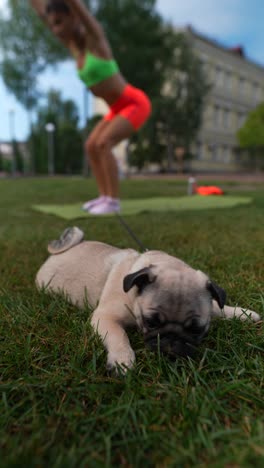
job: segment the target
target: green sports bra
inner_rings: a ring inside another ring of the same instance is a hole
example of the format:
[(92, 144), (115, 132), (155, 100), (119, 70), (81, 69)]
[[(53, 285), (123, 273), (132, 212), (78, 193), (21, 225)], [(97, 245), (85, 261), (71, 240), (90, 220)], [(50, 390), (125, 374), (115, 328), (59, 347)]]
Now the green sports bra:
[(97, 84), (114, 75), (119, 72), (119, 67), (114, 59), (104, 59), (97, 57), (91, 53), (89, 51), (86, 55), (83, 67), (80, 69), (78, 69), (78, 74), (80, 79), (84, 82), (87, 87), (90, 87)]

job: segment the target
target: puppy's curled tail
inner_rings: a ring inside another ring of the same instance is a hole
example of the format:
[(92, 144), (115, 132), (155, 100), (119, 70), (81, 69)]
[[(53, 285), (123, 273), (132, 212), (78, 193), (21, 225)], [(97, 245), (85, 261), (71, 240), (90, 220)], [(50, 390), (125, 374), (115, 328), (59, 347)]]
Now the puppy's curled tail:
[(84, 240), (84, 235), (83, 231), (79, 229), (80, 228), (74, 226), (74, 227), (69, 228), (65, 229), (58, 240), (54, 240), (49, 243), (48, 246), (48, 252), (53, 255), (62, 253), (77, 245), (82, 242), (83, 238)]

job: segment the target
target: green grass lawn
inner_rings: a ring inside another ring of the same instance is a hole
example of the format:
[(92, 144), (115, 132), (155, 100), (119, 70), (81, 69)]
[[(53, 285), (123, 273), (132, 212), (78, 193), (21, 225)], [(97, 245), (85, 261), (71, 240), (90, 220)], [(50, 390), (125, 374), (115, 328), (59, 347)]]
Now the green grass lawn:
[[(107, 376), (105, 369), (106, 356), (100, 340), (92, 334), (89, 322), (90, 310), (79, 310), (61, 298), (46, 296), (35, 289), (34, 276), (47, 255), (46, 246), (49, 240), (55, 238), (70, 224), (60, 218), (35, 212), (30, 209), (32, 204), (71, 203), (86, 200), (96, 192), (93, 181), (57, 178), (53, 179), (0, 180), (0, 456), (0, 468), (8, 467), (170, 467), (210, 466), (217, 467), (262, 467), (264, 463), (264, 354), (263, 323), (215, 320), (196, 360), (178, 360), (174, 364), (146, 350), (142, 338), (134, 333), (129, 334), (138, 359), (135, 368), (125, 377)], [(228, 292), (228, 303), (241, 305), (257, 311), (264, 317), (263, 272), (263, 223), (264, 191), (257, 184), (253, 192), (231, 183), (225, 187), (229, 194), (252, 196), (253, 204), (230, 209), (163, 213), (147, 213), (128, 217), (129, 224), (148, 248), (161, 249), (182, 259), (205, 272)], [(138, 248), (115, 218), (99, 219), (79, 219), (78, 226), (85, 231), (86, 239), (93, 239), (124, 247)], [(161, 196), (180, 196), (186, 193), (186, 182), (156, 181), (123, 181), (122, 196), (129, 198)]]

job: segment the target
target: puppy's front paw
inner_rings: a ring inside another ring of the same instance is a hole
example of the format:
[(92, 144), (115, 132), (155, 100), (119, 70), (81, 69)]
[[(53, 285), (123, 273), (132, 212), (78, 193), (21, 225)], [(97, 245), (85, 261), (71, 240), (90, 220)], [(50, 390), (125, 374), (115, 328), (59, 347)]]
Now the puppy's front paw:
[(261, 318), (258, 313), (248, 309), (239, 307), (238, 306), (234, 307), (229, 306), (225, 306), (224, 309), (219, 316), (223, 316), (221, 317), (228, 319), (236, 318), (243, 321), (248, 319), (254, 322), (257, 322), (261, 320)]
[(261, 321), (261, 318), (259, 314), (253, 311), (250, 311), (249, 317), (253, 322), (257, 322)]
[(261, 320), (261, 318), (259, 314), (253, 311), (244, 309), (241, 309), (241, 311), (240, 315), (238, 315), (240, 320), (246, 320), (248, 319), (254, 322), (257, 322)]
[(124, 375), (126, 373), (128, 369), (132, 368), (135, 360), (135, 355), (134, 350), (130, 349), (122, 352), (114, 353), (113, 352), (108, 354), (107, 363), (107, 370), (110, 371), (120, 372)]

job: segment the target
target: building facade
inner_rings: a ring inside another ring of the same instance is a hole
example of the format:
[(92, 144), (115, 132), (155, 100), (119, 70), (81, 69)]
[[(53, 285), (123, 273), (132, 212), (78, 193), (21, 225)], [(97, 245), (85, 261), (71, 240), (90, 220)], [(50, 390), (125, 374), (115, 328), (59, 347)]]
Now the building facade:
[(246, 120), (248, 113), (264, 100), (264, 68), (246, 58), (242, 48), (238, 47), (231, 49), (226, 48), (194, 31), (190, 26), (185, 31), (189, 38), (191, 46), (200, 59), (211, 88), (206, 100), (201, 129), (192, 149), (195, 158), (191, 161), (191, 169), (198, 171), (216, 171), (231, 172), (246, 169), (248, 154), (238, 151), (237, 132)]

